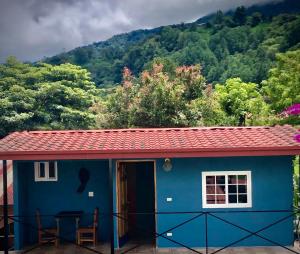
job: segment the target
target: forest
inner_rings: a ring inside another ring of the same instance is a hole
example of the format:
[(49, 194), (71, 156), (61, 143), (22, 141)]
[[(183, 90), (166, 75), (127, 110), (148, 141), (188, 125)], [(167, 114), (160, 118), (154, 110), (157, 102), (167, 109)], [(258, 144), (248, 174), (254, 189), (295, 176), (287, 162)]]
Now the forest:
[(83, 47), (34, 63), (23, 63), (10, 56), (5, 63), (0, 65), (0, 138), (13, 131), (30, 130), (108, 128), (162, 127), (205, 126), (244, 126), (286, 124), (300, 125), (299, 115), (286, 114), (285, 108), (300, 102), (300, 15), (293, 13), (282, 13), (274, 15), (267, 15), (262, 12), (251, 12), (243, 7), (238, 7), (235, 11), (228, 13), (217, 12), (205, 19), (201, 19), (193, 23), (168, 26), (149, 30), (141, 30), (113, 37), (110, 40)]
[[(300, 32), (300, 16), (294, 13), (283, 13), (273, 16), (264, 15), (264, 10), (270, 7), (266, 6), (259, 12), (250, 12), (243, 7), (238, 7), (234, 12), (225, 14), (219, 11), (205, 19), (203, 18), (191, 23), (161, 27), (151, 30), (140, 30), (125, 34), (116, 36), (107, 41), (75, 49), (69, 52), (64, 53), (44, 60), (48, 63), (57, 65), (66, 62), (81, 66), (91, 72), (93, 80), (98, 87), (110, 87), (120, 83), (122, 79), (122, 71), (124, 67), (128, 68), (136, 75), (140, 74), (143, 70), (151, 68), (154, 62), (160, 61), (164, 64), (165, 70), (169, 71), (178, 66), (201, 64), (202, 73), (208, 82), (215, 84), (219, 82), (224, 83), (228, 78), (239, 77), (244, 81), (258, 83), (267, 78), (269, 69), (275, 65), (275, 54), (299, 48)], [(300, 14), (300, 2), (298, 2), (299, 12)]]

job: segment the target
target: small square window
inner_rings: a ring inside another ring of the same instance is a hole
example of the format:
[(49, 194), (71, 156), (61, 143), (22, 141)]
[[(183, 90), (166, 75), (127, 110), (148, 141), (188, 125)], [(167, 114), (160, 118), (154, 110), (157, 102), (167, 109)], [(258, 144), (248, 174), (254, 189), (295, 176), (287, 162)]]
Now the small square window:
[(42, 161), (44, 162), (36, 162), (34, 163), (35, 173), (35, 181), (57, 181), (57, 162), (55, 161), (46, 162)]

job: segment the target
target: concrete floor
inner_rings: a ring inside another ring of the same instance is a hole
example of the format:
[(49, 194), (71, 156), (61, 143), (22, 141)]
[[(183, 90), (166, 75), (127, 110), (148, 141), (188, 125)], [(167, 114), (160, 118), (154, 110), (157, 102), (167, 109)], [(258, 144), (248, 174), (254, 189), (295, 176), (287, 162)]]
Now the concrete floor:
[[(26, 253), (37, 254), (88, 254), (97, 253), (110, 254), (110, 246), (107, 244), (100, 244), (95, 247), (87, 246), (93, 250), (86, 249), (70, 244), (65, 245), (60, 245), (57, 249), (52, 245), (43, 246)], [(300, 253), (300, 247), (290, 247), (294, 252), (289, 251), (279, 247), (236, 247), (234, 248), (230, 248), (223, 250), (217, 253), (224, 254), (283, 254)], [(181, 248), (167, 249), (162, 248), (158, 249), (150, 245), (144, 245), (127, 252), (125, 251), (135, 246), (134, 244), (128, 244), (123, 248), (114, 252), (117, 254), (125, 253), (144, 254), (176, 254), (185, 253), (183, 254), (198, 253), (185, 249)], [(216, 248), (211, 248), (207, 251), (210, 254), (217, 250)], [(205, 249), (195, 249), (199, 252), (205, 254)], [(11, 253), (23, 253), (21, 252), (8, 252)]]

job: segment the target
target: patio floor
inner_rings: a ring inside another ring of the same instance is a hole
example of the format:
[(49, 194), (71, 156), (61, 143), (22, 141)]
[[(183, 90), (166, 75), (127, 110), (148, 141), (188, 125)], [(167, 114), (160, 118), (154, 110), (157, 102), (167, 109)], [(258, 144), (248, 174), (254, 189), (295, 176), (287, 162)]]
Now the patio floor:
[[(110, 254), (110, 246), (107, 244), (101, 244), (95, 247), (88, 247), (90, 248), (96, 251), (96, 252), (82, 248), (71, 244), (66, 245), (61, 245), (57, 248), (51, 245), (40, 247), (25, 253), (40, 254), (84, 254), (97, 253)], [(292, 252), (279, 247), (236, 247), (234, 248), (230, 248), (223, 250), (217, 253), (224, 254), (281, 254), (300, 253), (300, 247), (288, 247), (296, 252)], [(197, 253), (195, 252), (181, 248), (171, 249), (167, 249), (163, 248), (157, 249), (150, 245), (144, 245), (127, 252), (125, 251), (135, 246), (134, 244), (126, 244), (126, 246), (120, 250), (116, 250), (116, 254), (126, 253), (143, 254), (156, 254), (154, 253), (163, 254), (177, 254), (184, 253), (184, 254)], [(208, 253), (212, 253), (218, 249), (216, 248), (210, 248)], [(199, 252), (205, 254), (205, 249), (195, 249)], [(21, 252), (9, 252), (12, 253), (23, 253)]]

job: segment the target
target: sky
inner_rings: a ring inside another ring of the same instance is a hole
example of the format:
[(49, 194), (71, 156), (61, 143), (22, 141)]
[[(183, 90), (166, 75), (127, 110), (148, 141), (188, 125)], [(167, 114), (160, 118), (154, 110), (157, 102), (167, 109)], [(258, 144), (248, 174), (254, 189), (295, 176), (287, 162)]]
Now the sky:
[(0, 63), (3, 63), (8, 56), (12, 55), (23, 61), (34, 61), (66, 51), (70, 50), (76, 47), (107, 39), (114, 35), (138, 29), (148, 29), (164, 25), (174, 24), (184, 22), (191, 22), (203, 16), (219, 10), (225, 11), (241, 5), (248, 6), (255, 4), (260, 4), (268, 2), (272, 2), (272, 0), (0, 0)]

